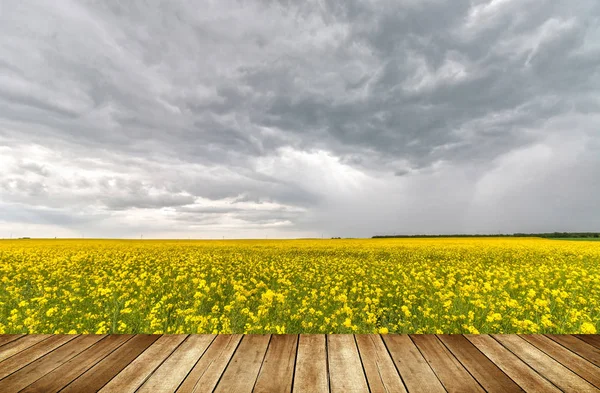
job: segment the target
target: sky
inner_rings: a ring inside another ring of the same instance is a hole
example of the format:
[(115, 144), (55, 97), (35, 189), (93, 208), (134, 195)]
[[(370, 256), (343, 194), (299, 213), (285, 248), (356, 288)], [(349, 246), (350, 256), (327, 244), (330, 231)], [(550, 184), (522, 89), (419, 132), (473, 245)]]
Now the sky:
[(378, 0), (134, 1), (0, 0), (0, 237), (224, 238), (367, 237), (384, 234), (512, 233), (517, 232), (600, 231), (600, 2), (596, 0)]

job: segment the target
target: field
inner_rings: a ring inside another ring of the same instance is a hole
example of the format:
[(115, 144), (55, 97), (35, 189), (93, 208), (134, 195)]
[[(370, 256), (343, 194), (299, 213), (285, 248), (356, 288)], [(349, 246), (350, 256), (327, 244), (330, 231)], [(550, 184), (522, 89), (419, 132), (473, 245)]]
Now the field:
[(526, 238), (470, 238), (466, 239), (418, 239), (203, 241), (34, 240), (0, 240), (0, 333), (376, 333), (596, 333), (600, 328), (600, 242), (573, 242)]

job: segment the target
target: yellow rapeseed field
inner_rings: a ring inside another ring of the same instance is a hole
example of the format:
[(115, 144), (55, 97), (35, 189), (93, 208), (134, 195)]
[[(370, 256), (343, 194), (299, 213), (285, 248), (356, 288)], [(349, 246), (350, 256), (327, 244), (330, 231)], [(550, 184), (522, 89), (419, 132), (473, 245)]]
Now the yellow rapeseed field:
[(294, 240), (286, 241), (127, 241), (105, 240), (0, 240), (0, 333), (376, 333), (596, 333), (600, 327), (600, 243), (529, 239), (485, 238), (455, 239)]

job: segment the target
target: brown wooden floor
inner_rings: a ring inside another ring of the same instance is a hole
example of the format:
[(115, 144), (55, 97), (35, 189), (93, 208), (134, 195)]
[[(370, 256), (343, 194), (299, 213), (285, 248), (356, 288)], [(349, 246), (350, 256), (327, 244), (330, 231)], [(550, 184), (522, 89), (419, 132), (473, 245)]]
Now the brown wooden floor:
[(473, 392), (561, 392), (600, 392), (600, 336), (596, 335), (409, 335), (193, 335), (0, 335), (0, 392), (197, 392)]

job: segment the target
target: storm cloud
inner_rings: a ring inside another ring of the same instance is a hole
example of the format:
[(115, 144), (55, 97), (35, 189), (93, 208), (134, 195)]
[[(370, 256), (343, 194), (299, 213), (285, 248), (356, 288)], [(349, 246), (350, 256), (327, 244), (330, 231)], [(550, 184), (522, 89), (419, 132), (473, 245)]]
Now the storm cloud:
[(555, 0), (422, 0), (208, 1), (53, 2), (25, 0), (0, 4), (0, 237), (23, 236), (174, 237), (249, 237), (366, 236), (388, 233), (478, 233), (600, 230), (600, 211), (596, 203), (600, 190), (600, 2), (593, 0), (570, 2)]

